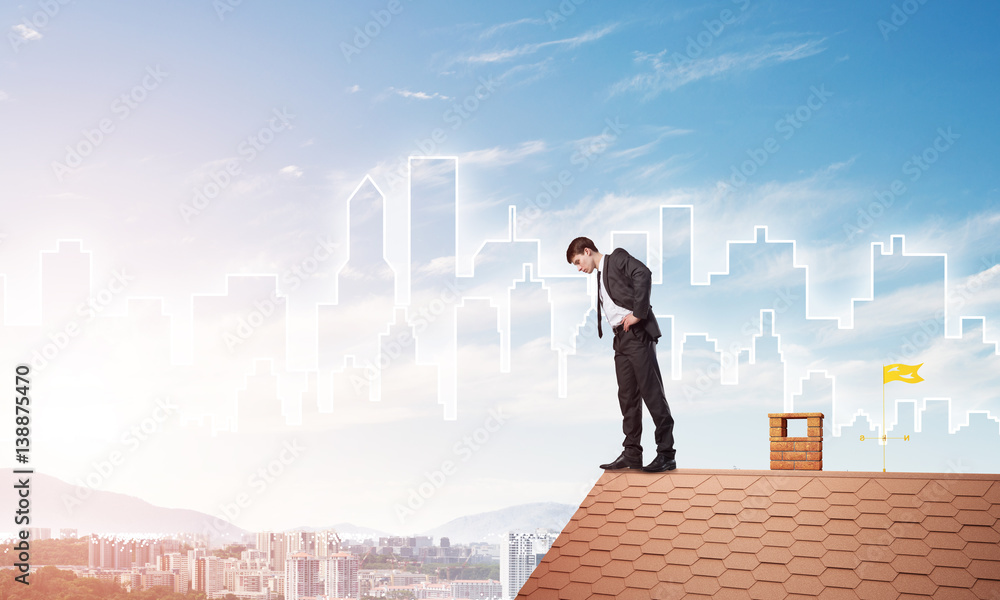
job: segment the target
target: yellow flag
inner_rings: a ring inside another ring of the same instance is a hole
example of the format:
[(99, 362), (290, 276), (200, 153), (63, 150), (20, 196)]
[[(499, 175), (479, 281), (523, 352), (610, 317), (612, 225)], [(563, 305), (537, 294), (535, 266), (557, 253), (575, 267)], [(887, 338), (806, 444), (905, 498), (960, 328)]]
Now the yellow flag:
[(908, 383), (917, 383), (925, 380), (916, 372), (924, 363), (915, 366), (902, 364), (896, 364), (888, 365), (883, 367), (883, 382), (886, 383), (893, 381), (902, 381)]

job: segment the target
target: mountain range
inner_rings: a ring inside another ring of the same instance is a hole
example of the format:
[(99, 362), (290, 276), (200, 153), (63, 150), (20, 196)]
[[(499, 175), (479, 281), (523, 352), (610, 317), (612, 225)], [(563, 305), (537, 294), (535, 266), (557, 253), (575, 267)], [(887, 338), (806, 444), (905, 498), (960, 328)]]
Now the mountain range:
[[(52, 528), (54, 536), (60, 528), (75, 528), (79, 535), (125, 533), (132, 534), (211, 534), (213, 545), (238, 542), (247, 531), (211, 515), (194, 510), (160, 507), (133, 496), (119, 493), (80, 487), (42, 473), (26, 475), (15, 474), (11, 468), (0, 469), (0, 473), (11, 485), (0, 486), (0, 505), (14, 507), (19, 502), (14, 484), (18, 478), (30, 477), (30, 526)], [(447, 536), (452, 544), (465, 544), (477, 542), (499, 543), (506, 532), (512, 530), (531, 530), (542, 528), (560, 531), (576, 510), (577, 506), (555, 503), (531, 503), (457, 518), (417, 535), (432, 536), (436, 542)], [(395, 534), (343, 522), (326, 527), (303, 526), (296, 529), (311, 531), (334, 529), (344, 537), (355, 539), (387, 537)]]

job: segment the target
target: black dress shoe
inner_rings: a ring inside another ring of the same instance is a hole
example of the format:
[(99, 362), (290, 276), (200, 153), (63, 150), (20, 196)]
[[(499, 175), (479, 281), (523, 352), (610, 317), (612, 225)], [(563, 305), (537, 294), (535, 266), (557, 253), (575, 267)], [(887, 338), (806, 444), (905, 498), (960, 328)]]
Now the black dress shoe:
[(675, 459), (670, 459), (659, 453), (656, 458), (648, 465), (642, 468), (643, 471), (650, 472), (662, 472), (676, 469), (676, 463)]
[(600, 469), (611, 470), (624, 469), (628, 468), (637, 469), (642, 469), (642, 465), (641, 458), (627, 458), (624, 452), (612, 462), (600, 465)]

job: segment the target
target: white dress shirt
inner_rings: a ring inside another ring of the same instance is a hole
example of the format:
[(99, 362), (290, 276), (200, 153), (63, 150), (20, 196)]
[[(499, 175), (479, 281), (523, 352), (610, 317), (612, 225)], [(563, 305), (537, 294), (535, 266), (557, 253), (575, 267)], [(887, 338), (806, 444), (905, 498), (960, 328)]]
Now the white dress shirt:
[(602, 311), (608, 322), (613, 327), (620, 325), (626, 316), (632, 312), (614, 303), (604, 286), (604, 267), (606, 255), (602, 255), (598, 268), (600, 275), (598, 279), (598, 285)]

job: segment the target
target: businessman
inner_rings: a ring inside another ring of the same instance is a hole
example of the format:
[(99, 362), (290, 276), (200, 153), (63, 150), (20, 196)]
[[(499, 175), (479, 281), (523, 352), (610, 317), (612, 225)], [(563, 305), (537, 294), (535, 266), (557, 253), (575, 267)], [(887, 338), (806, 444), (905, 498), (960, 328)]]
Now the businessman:
[[(648, 472), (660, 472), (676, 469), (672, 416), (666, 400), (655, 349), (661, 333), (649, 303), (651, 290), (651, 270), (620, 247), (607, 255), (601, 254), (590, 238), (578, 237), (571, 242), (567, 250), (567, 261), (585, 273), (598, 272), (598, 335), (603, 338), (602, 312), (614, 332), (613, 349), (624, 435), (623, 452), (612, 462), (600, 465), (601, 469), (641, 469)], [(641, 441), (643, 401), (651, 416), (655, 427), (656, 457), (650, 464), (643, 466)]]

